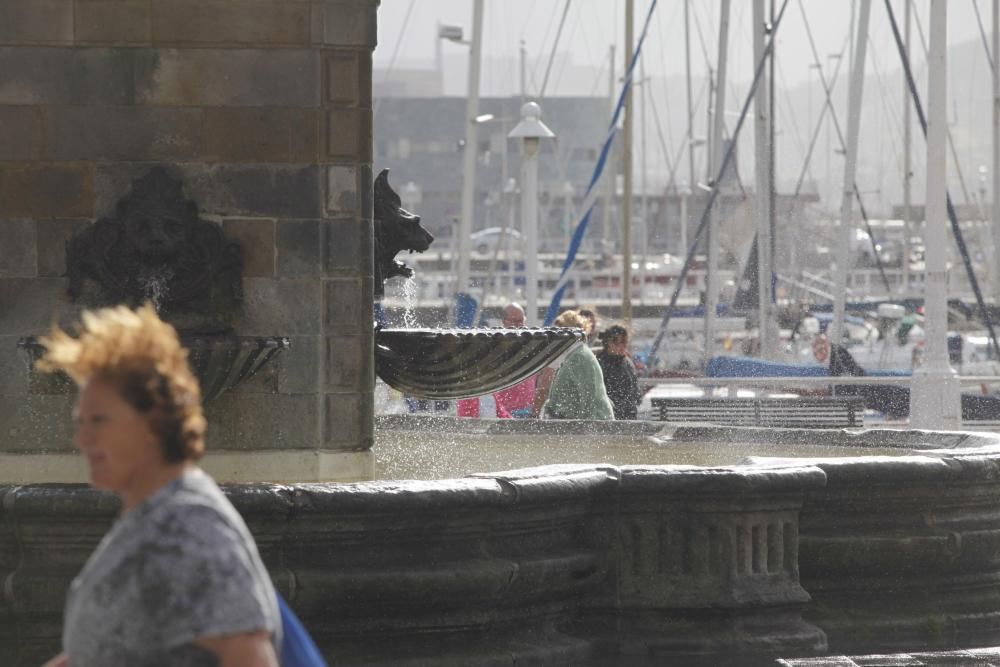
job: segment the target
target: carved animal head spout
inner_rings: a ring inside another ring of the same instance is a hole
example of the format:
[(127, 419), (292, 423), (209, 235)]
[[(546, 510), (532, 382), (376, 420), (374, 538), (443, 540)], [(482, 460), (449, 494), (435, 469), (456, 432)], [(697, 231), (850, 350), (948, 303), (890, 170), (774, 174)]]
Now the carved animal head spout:
[(388, 180), (389, 169), (383, 169), (374, 181), (374, 282), (375, 298), (381, 298), (384, 294), (384, 281), (394, 276), (412, 277), (414, 271), (402, 262), (395, 260), (396, 254), (404, 250), (422, 252), (428, 249), (434, 238), (420, 223), (420, 217), (403, 209), (399, 195), (390, 187)]
[(184, 195), (182, 181), (157, 165), (133, 181), (130, 190), (119, 199), (112, 215), (99, 219), (67, 242), (68, 293), (71, 299), (84, 307), (100, 307), (122, 303), (134, 306), (150, 300), (166, 320), (185, 332), (212, 332), (226, 329), (237, 314), (242, 300), (242, 249), (238, 243), (226, 238), (220, 226), (200, 218), (197, 204)]
[(191, 243), (198, 220), (198, 205), (184, 197), (181, 182), (173, 178), (163, 168), (154, 168), (135, 181), (130, 192), (118, 202), (116, 209), (118, 217), (123, 225), (125, 242), (132, 247), (135, 254), (147, 263), (168, 263), (178, 257), (185, 245)]

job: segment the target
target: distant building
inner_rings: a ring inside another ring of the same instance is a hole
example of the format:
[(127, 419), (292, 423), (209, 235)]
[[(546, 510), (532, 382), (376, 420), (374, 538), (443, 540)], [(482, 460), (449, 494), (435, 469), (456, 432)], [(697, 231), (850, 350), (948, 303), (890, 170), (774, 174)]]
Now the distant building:
[[(374, 122), (375, 169), (391, 168), (391, 181), (406, 207), (422, 216), (423, 224), (437, 237), (436, 249), (448, 250), (461, 213), (462, 170), (466, 99), (457, 97), (379, 97)], [(542, 102), (544, 122), (557, 134), (557, 140), (543, 141), (539, 165), (540, 249), (544, 252), (563, 252), (566, 247), (606, 135), (610, 109), (605, 97), (551, 97)], [(511, 226), (520, 231), (520, 204), (516, 187), (520, 169), (520, 144), (505, 137), (520, 119), (521, 97), (480, 98), (479, 113), (493, 118), (480, 123), (473, 232), (490, 227)], [(638, 165), (633, 165), (633, 251), (638, 252), (683, 254), (682, 239), (692, 242), (707, 199), (706, 188), (693, 183), (688, 201), (688, 234), (681, 233), (679, 172), (668, 193), (662, 178), (647, 187), (648, 220), (643, 223)], [(755, 229), (752, 183), (742, 182), (735, 154), (725, 175), (716, 209), (722, 223), (723, 262), (741, 264), (746, 258)], [(620, 175), (621, 134), (614, 146), (585, 241), (585, 252), (620, 251), (622, 186)], [(785, 227), (791, 224), (791, 239), (800, 237), (802, 206), (817, 200), (814, 192), (799, 198), (796, 204), (780, 194), (777, 201), (776, 258), (786, 257)], [(614, 196), (605, 219), (605, 196), (613, 182)], [(609, 229), (610, 247), (601, 244), (606, 221)], [(701, 185), (708, 181), (707, 174), (699, 174)]]
[[(448, 243), (461, 212), (462, 154), (465, 131), (466, 99), (460, 98), (380, 97), (374, 123), (375, 169), (391, 168), (391, 183), (401, 194), (405, 206), (411, 205), (443, 245)], [(607, 132), (609, 113), (607, 98), (548, 98), (542, 103), (544, 120), (557, 135), (557, 140), (543, 141), (539, 166), (539, 188), (542, 222), (539, 233), (544, 247), (565, 236), (565, 200), (580, 205)], [(478, 113), (494, 117), (480, 124), (473, 231), (512, 223), (519, 229), (519, 206), (516, 190), (511, 192), (511, 178), (515, 188), (520, 172), (520, 143), (505, 138), (520, 119), (521, 97), (481, 98)], [(598, 203), (594, 223), (600, 225), (604, 211)]]
[[(957, 221), (964, 221), (989, 220), (991, 213), (991, 207), (988, 203), (984, 206), (972, 204), (955, 204), (954, 207)], [(923, 221), (925, 216), (925, 209), (924, 205), (910, 205), (910, 220)], [(906, 216), (905, 206), (900, 204), (893, 204), (891, 211), (891, 218), (902, 219)]]
[(372, 87), (374, 98), (433, 97), (439, 97), (443, 95), (443, 89), (441, 73), (435, 69), (421, 68), (401, 68), (397, 67), (386, 77), (386, 71), (376, 69), (373, 73)]

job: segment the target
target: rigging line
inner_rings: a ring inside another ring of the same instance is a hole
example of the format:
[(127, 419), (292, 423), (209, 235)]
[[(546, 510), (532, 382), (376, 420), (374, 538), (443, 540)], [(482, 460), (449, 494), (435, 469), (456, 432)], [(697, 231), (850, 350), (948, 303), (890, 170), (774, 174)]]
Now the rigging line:
[(707, 228), (712, 208), (719, 195), (721, 180), (733, 158), (735, 146), (757, 89), (765, 66), (772, 49), (789, 0), (783, 0), (780, 10), (775, 19), (771, 30), (770, 37), (765, 46), (761, 59), (757, 64), (754, 77), (732, 135), (733, 139), (726, 150), (714, 180), (700, 220), (681, 270), (675, 280), (676, 285), (651, 348), (647, 368), (651, 369), (655, 365), (657, 352), (668, 327), (672, 315), (692, 264), (695, 253)]
[[(891, 292), (888, 278), (881, 260), (876, 241), (856, 179), (853, 185), (854, 195), (872, 247), (872, 253), (887, 292)], [(818, 70), (826, 101), (824, 110), (829, 109), (830, 114), (841, 150), (846, 154), (846, 144), (838, 118), (832, 102), (832, 88), (828, 86), (821, 65)], [(808, 39), (815, 63), (820, 62), (811, 29), (802, 0), (798, 0)], [(839, 73), (840, 65), (844, 59), (842, 51), (834, 74)], [(800, 186), (797, 185), (792, 201), (798, 196)], [(813, 146), (818, 135), (819, 124), (817, 125), (817, 132), (814, 136)], [(851, 34), (849, 34), (844, 47), (851, 41)], [(844, 224), (848, 224), (845, 220)]]
[[(656, 17), (657, 31), (659, 38), (657, 41), (659, 49), (660, 63), (665, 63), (669, 62), (665, 53), (666, 36), (661, 19), (661, 14), (657, 13)], [(671, 144), (673, 143), (673, 132), (671, 118), (671, 111), (669, 103), (669, 95), (665, 95), (664, 98), (666, 113), (665, 114), (666, 118), (667, 136), (670, 140)], [(667, 24), (671, 25), (677, 14), (684, 4), (681, 2), (674, 5), (674, 13), (668, 16)], [(650, 97), (655, 97), (655, 89), (650, 85)], [(664, 75), (664, 83), (666, 89), (666, 75)], [(649, 80), (652, 81), (652, 75)]]
[[(742, 200), (746, 200), (749, 197), (738, 168), (738, 164), (733, 165), (733, 172), (738, 187), (742, 196)], [(723, 121), (723, 140), (727, 139), (732, 140), (731, 134)]]
[[(673, 172), (669, 171), (671, 167), (670, 161), (671, 157), (671, 152), (664, 134), (661, 119), (656, 101), (655, 95), (649, 95), (649, 105), (652, 109), (652, 115), (660, 148), (662, 152), (662, 156), (667, 165), (669, 176), (667, 181), (672, 181), (674, 176)], [(645, 145), (642, 149), (646, 150)]]
[[(571, 58), (567, 57), (562, 59), (559, 64), (559, 67), (555, 74), (555, 79), (557, 83), (561, 81), (567, 68), (576, 63), (571, 63)], [(581, 23), (581, 18), (582, 12), (576, 12), (574, 18), (574, 22), (571, 26), (570, 31), (570, 35), (575, 35), (578, 27)], [(595, 83), (597, 83), (599, 79), (595, 79)]]
[(542, 83), (541, 89), (538, 94), (538, 102), (544, 99), (551, 71), (566, 20), (571, 4), (571, 0), (566, 0), (549, 57)]
[[(883, 82), (876, 52), (875, 43), (869, 31), (868, 39), (869, 41), (869, 46), (872, 56), (872, 64), (878, 87), (885, 119), (888, 119), (887, 124), (893, 124), (892, 129), (902, 135), (903, 130), (898, 118), (902, 115), (889, 101), (885, 93), (886, 87)], [(897, 169), (901, 170), (903, 162), (901, 153), (896, 144), (896, 136), (891, 132), (889, 133), (889, 141), (896, 163)]]
[(581, 208), (584, 212), (573, 232), (568, 250), (553, 295), (546, 313), (544, 321), (548, 326), (555, 318), (562, 298), (569, 284), (570, 273), (575, 263), (578, 252), (595, 206), (598, 192), (595, 187), (604, 173), (618, 130), (618, 123), (634, 79), (634, 71), (648, 34), (652, 16), (658, 4), (658, 0), (651, 0), (643, 25), (631, 54), (626, 54), (628, 58), (623, 81), (594, 170), (589, 181)]
[(985, 31), (978, 4), (978, 0), (972, 0), (972, 4), (974, 9), (975, 14), (982, 43), (990, 69), (991, 73), (993, 72), (995, 66)]
[[(982, 317), (987, 327), (996, 354), (1000, 358), (1000, 347), (994, 329), (991, 316), (985, 305), (984, 299), (957, 218), (952, 200), (945, 183), (947, 213), (951, 227)], [(906, 76), (907, 83), (916, 113), (926, 140), (927, 130), (927, 121), (915, 82), (896, 19), (889, 0), (884, 0), (897, 48)]]
[[(676, 184), (676, 172), (680, 158), (683, 154), (686, 146), (684, 141), (681, 141), (678, 146), (676, 152), (672, 161), (668, 161), (668, 171), (669, 177), (664, 192), (669, 193), (675, 190)], [(701, 85), (695, 98), (695, 106), (700, 103), (704, 96), (708, 83), (707, 79), (703, 79)], [(660, 213), (661, 217), (665, 217), (666, 208), (662, 207)], [(689, 184), (689, 187), (695, 187), (697, 184)], [(689, 133), (686, 133), (682, 136), (687, 137)]]
[(713, 71), (713, 65), (706, 46), (706, 42), (698, 16), (697, 6), (701, 6), (701, 3), (693, 3), (692, 6), (691, 16), (693, 17), (697, 33), (699, 38), (699, 42), (705, 62), (705, 66), (709, 71)]
[(825, 99), (821, 109), (817, 123), (807, 150), (802, 169), (798, 178), (790, 205), (797, 199), (801, 192), (807, 172), (821, 132), (824, 126), (824, 121), (828, 111), (833, 112), (831, 100), (833, 90), (838, 81), (841, 65), (845, 60), (844, 56), (850, 40), (849, 35), (845, 37), (830, 83), (826, 79), (812, 33), (802, 0), (797, 0), (805, 27), (806, 33), (825, 95)]
[[(735, 9), (735, 15), (730, 24), (738, 32), (743, 26), (744, 11), (748, 3), (738, 3)], [(732, 39), (729, 48), (729, 57), (731, 62), (741, 62), (744, 60), (739, 55), (743, 52), (740, 48), (742, 44), (738, 39), (732, 44)], [(736, 87), (737, 84), (732, 76), (727, 76), (727, 86), (729, 89), (729, 94), (732, 100), (741, 99), (742, 97)], [(724, 126), (726, 121), (724, 120)]]
[[(515, 91), (519, 92), (518, 64), (517, 59), (506, 59), (505, 71), (501, 80), (508, 85), (500, 90)], [(501, 29), (500, 44), (511, 44), (511, 37), (510, 30), (511, 22), (509, 14), (509, 6), (505, 6), (502, 15), (502, 20), (500, 21)]]
[[(594, 69), (596, 60), (600, 63), (600, 67), (603, 69), (607, 62), (606, 52), (602, 53), (599, 58), (595, 59), (593, 50), (592, 41), (587, 30), (587, 21), (578, 22), (586, 49), (589, 60), (588, 64)], [(592, 90), (595, 90), (599, 84), (605, 81), (598, 76), (595, 79), (595, 84)]]
[[(946, 131), (947, 139), (952, 159), (965, 202), (967, 206), (975, 206), (975, 203), (971, 197), (966, 186), (964, 175), (955, 145), (950, 127), (946, 122)], [(913, 16), (921, 44), (926, 63), (929, 57), (929, 51), (919, 16), (919, 12), (913, 12)]]
[[(796, 145), (803, 158), (805, 155), (806, 144), (802, 139), (801, 131), (794, 108), (790, 99), (789, 89), (786, 83), (783, 67), (780, 60), (776, 61), (778, 77), (780, 79), (785, 107), (788, 116), (791, 124)], [(815, 176), (810, 172), (810, 177), (815, 181)]]
[[(538, 90), (539, 88), (536, 81), (537, 76), (538, 62), (540, 58), (540, 54), (531, 59), (530, 63), (526, 63), (527, 75), (533, 89)], [(558, 4), (552, 3), (553, 11), (546, 26), (545, 32), (542, 39), (539, 43), (539, 51), (544, 48), (553, 25), (553, 22), (558, 11)]]
[[(563, 183), (570, 181), (566, 176), (566, 164), (568, 164), (571, 150), (576, 147), (567, 142), (559, 142), (557, 139), (557, 154), (554, 161), (558, 172), (559, 181)], [(596, 92), (596, 88), (604, 82), (603, 75), (606, 69), (610, 64), (607, 59), (603, 58), (600, 61), (600, 68), (597, 75), (594, 78), (594, 85), (591, 90), (591, 97)], [(570, 201), (569, 209), (570, 213), (570, 220), (576, 220), (578, 212), (575, 203)], [(577, 23), (579, 23), (580, 11), (577, 14)]]
[[(395, 64), (401, 46), (407, 33), (406, 30), (416, 0), (411, 0), (404, 15), (403, 21), (386, 70), (382, 82), (384, 86), (387, 83)], [(380, 96), (375, 100), (374, 107), (372, 111), (373, 122), (378, 113), (383, 98)]]
[(605, 69), (609, 64), (607, 59), (604, 59), (593, 78), (594, 82), (590, 91), (589, 97), (595, 97), (597, 92), (597, 88), (605, 84), (606, 82), (605, 73)]

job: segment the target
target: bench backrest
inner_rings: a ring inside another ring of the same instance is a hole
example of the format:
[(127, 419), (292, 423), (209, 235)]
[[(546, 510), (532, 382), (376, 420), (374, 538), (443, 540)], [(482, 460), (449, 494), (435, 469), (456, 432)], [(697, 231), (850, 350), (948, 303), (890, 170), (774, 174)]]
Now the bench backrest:
[(864, 425), (864, 403), (860, 397), (812, 397), (808, 398), (762, 398), (758, 399), (722, 398), (654, 398), (651, 402), (659, 420), (673, 422), (697, 422), (728, 425), (791, 428), (833, 428), (860, 427)]

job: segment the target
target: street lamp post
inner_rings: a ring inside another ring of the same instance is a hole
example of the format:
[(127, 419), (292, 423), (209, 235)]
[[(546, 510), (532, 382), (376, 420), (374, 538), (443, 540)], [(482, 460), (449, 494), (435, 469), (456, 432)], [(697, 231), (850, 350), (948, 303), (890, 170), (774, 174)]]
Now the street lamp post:
[(470, 256), (470, 246), (475, 193), (475, 171), (477, 154), (479, 83), (482, 48), (482, 39), (484, 0), (473, 0), (473, 15), (472, 36), (470, 42), (464, 42), (461, 38), (461, 31), (456, 31), (452, 26), (442, 26), (439, 30), (439, 38), (455, 42), (468, 44), (470, 49), (465, 126), (465, 144), (463, 150), (463, 174), (462, 205), (457, 238), (456, 297), (469, 292)]
[(677, 253), (680, 258), (686, 257), (688, 249), (688, 199), (691, 193), (690, 188), (686, 180), (682, 180), (679, 193), (680, 199), (680, 252)]
[[(507, 216), (507, 230), (515, 230), (515, 201), (520, 192), (516, 179), (510, 177), (505, 182), (503, 188), (503, 193), (506, 204)], [(516, 265), (513, 252), (508, 251), (506, 257), (508, 268), (508, 280), (510, 300), (514, 300), (516, 293), (515, 283), (516, 271)]]
[(910, 423), (913, 428), (956, 429), (961, 428), (960, 386), (956, 375), (949, 362), (947, 346), (947, 231), (946, 227), (947, 103), (946, 37), (947, 11), (945, 0), (931, 0), (928, 69), (928, 105), (925, 226), (924, 236), (926, 252), (925, 271), (925, 361), (913, 372), (910, 408)]
[(554, 138), (555, 134), (541, 121), (541, 108), (536, 102), (528, 102), (521, 107), (521, 122), (509, 133), (508, 138), (522, 139), (521, 181), (521, 200), (522, 230), (525, 242), (525, 288), (527, 325), (537, 327), (538, 317), (538, 264), (537, 260), (538, 238), (538, 155), (541, 138)]

